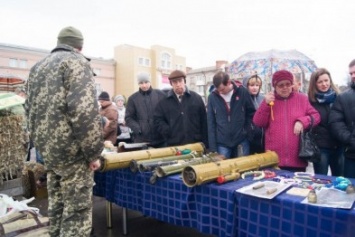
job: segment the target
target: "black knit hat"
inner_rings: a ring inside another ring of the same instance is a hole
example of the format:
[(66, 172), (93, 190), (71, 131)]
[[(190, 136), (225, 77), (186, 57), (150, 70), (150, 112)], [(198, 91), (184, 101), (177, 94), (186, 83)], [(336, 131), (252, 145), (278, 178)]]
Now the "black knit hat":
[(82, 33), (77, 29), (73, 27), (69, 26), (70, 27), (66, 27), (61, 30), (57, 38), (58, 38), (57, 45), (61, 44), (65, 44), (73, 47), (79, 49), (81, 49), (83, 45), (83, 41), (84, 39)]
[(102, 94), (100, 94), (98, 99), (101, 100), (106, 101), (110, 101), (110, 97), (108, 93), (104, 91), (102, 92), (100, 93)]

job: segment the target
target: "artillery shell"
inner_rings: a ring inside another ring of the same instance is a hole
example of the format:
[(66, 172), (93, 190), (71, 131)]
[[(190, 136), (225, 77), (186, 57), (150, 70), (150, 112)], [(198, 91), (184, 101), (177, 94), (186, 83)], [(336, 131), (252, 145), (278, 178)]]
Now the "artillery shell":
[(256, 190), (261, 188), (265, 186), (263, 185), (265, 184), (262, 183), (258, 184), (254, 186), (253, 185), (253, 190)]

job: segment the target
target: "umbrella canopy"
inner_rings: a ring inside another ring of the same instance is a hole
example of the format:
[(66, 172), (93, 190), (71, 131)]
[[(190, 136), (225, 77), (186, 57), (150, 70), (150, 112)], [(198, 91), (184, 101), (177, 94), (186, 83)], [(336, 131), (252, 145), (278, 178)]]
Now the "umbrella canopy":
[(24, 85), (25, 80), (17, 76), (10, 74), (0, 74), (0, 92), (14, 92), (17, 87), (22, 85), (23, 83)]
[(262, 78), (268, 83), (269, 83), (273, 73), (279, 70), (287, 70), (295, 74), (300, 74), (303, 79), (306, 75), (311, 73), (317, 69), (317, 67), (314, 61), (302, 53), (296, 50), (290, 50), (284, 51), (272, 49), (268, 51), (254, 52), (249, 52), (243, 55), (231, 63), (228, 69), (233, 78), (242, 78), (247, 75), (252, 75), (257, 74)]

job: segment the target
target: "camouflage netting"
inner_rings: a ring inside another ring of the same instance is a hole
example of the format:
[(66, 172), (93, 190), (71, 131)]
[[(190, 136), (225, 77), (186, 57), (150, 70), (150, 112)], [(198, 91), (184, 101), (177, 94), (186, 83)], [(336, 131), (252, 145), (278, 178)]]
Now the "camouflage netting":
[(21, 172), (23, 168), (25, 159), (27, 152), (25, 147), (26, 141), (25, 133), (23, 127), (23, 115), (15, 115), (4, 111), (0, 111), (0, 185), (2, 185), (4, 181), (9, 180), (16, 178), (21, 177)]

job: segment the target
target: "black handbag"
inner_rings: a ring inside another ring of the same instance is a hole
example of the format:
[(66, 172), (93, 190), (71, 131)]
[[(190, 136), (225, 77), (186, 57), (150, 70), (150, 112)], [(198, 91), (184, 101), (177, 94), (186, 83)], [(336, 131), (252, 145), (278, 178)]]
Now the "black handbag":
[(311, 121), (310, 129), (307, 131), (305, 131), (300, 134), (299, 153), (299, 158), (302, 160), (311, 162), (315, 163), (319, 162), (321, 157), (320, 150), (316, 144), (315, 141), (313, 133), (312, 132), (314, 118), (310, 115)]

